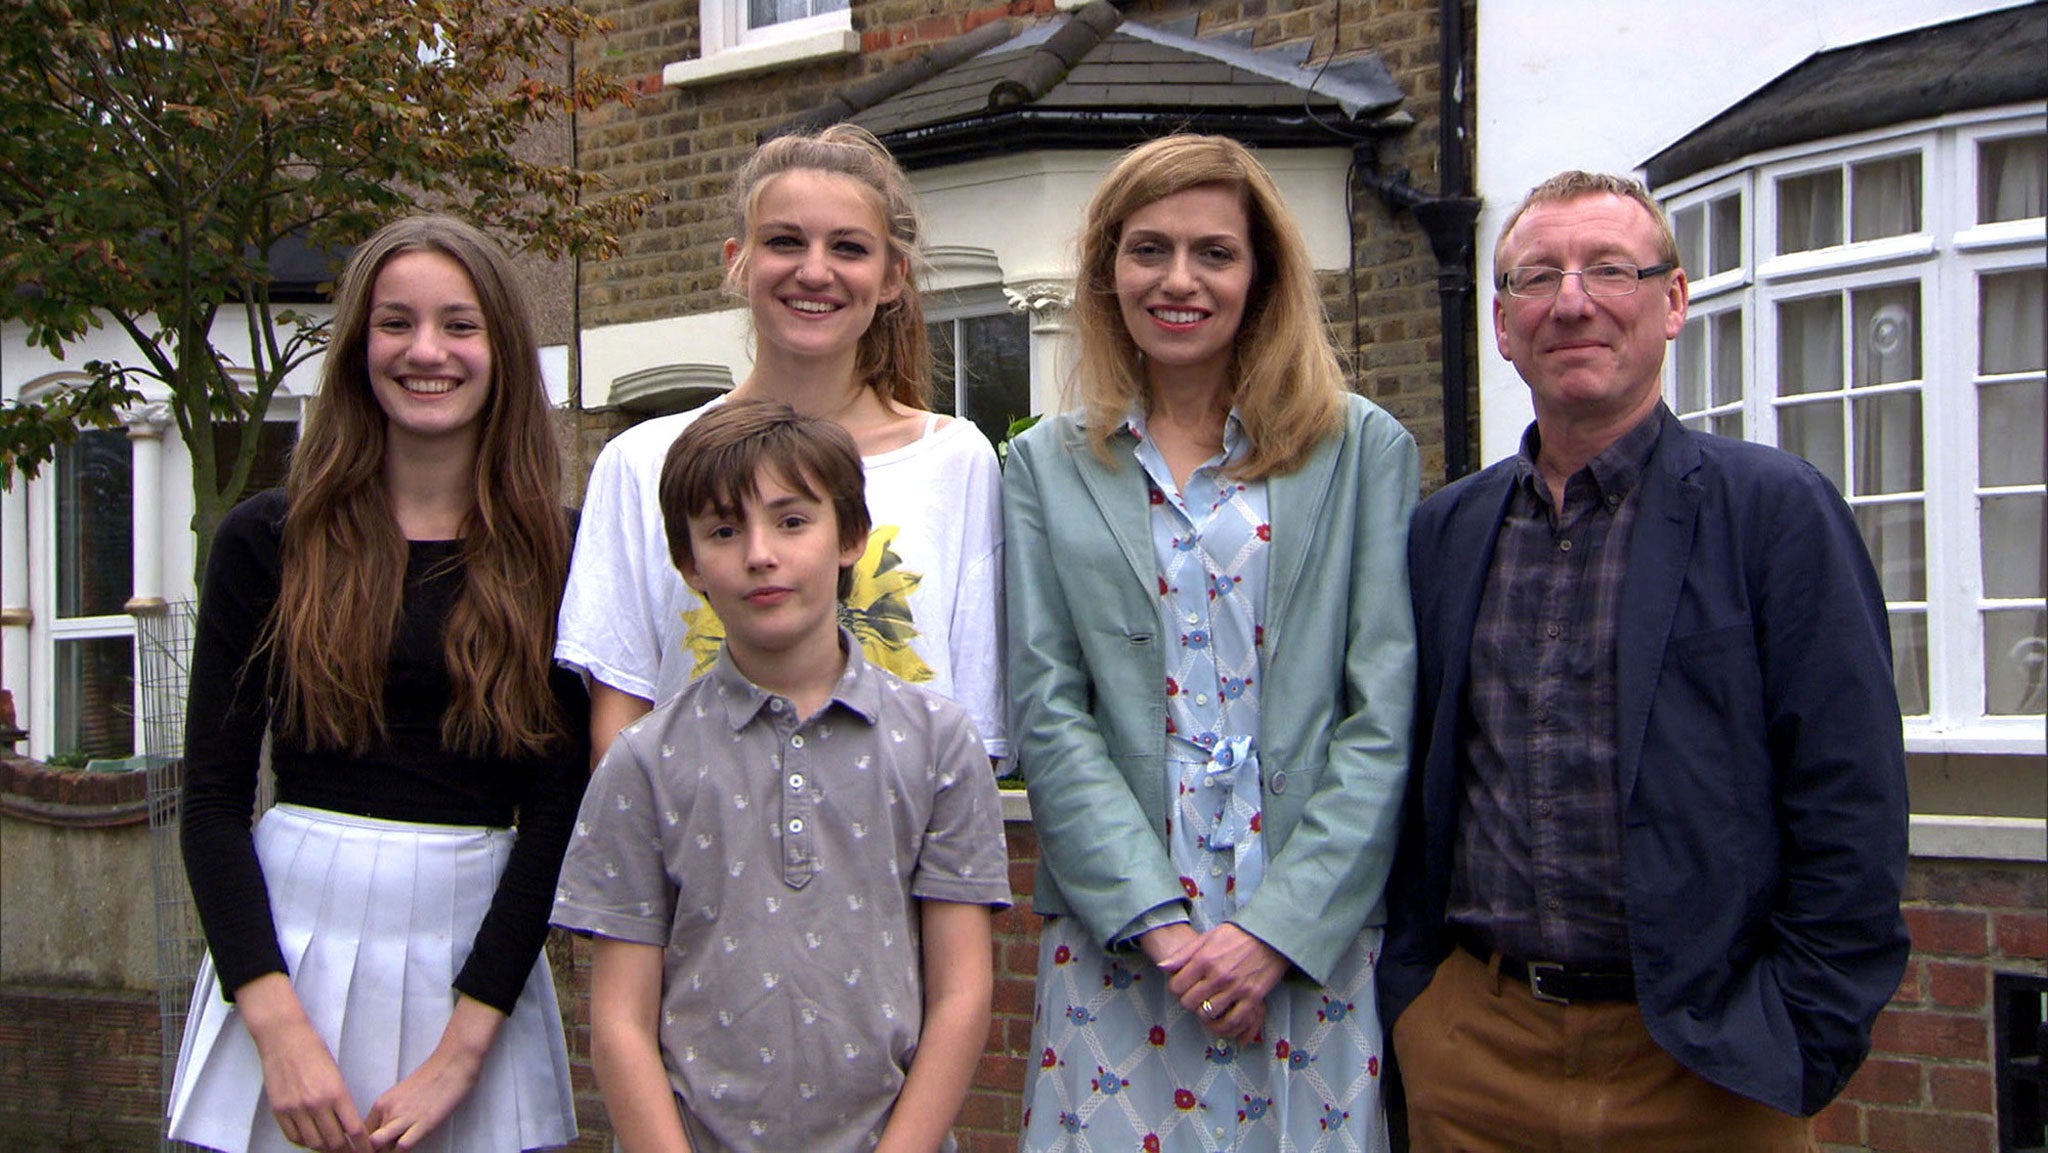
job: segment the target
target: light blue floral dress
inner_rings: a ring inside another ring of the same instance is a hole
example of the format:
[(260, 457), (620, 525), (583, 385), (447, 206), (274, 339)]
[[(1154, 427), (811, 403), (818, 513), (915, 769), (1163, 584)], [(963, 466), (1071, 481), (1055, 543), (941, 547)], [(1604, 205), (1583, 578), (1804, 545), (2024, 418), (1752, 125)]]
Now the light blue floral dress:
[[(1076, 917), (1050, 919), (1042, 936), (1032, 1049), (1038, 1059), (1026, 1078), (1025, 1151), (1387, 1150), (1380, 1100), (1381, 1039), (1372, 986), (1381, 930), (1366, 929), (1347, 950), (1324, 989), (1293, 973), (1268, 995), (1265, 1027), (1255, 1045), (1238, 1048), (1213, 1037), (1168, 994), (1165, 977), (1135, 947), (1106, 954)], [(1270, 540), (1266, 485), (1224, 477), (1220, 466), (1248, 448), (1234, 412), (1227, 421), (1224, 452), (1196, 469), (1181, 492), (1138, 415), (1128, 421), (1148, 483), (1164, 654), (1168, 766), (1177, 796), (1166, 834), (1188, 903), (1154, 910), (1130, 927), (1130, 935), (1185, 919), (1202, 931), (1228, 920), (1260, 883), (1267, 859), (1260, 827), (1259, 654)]]

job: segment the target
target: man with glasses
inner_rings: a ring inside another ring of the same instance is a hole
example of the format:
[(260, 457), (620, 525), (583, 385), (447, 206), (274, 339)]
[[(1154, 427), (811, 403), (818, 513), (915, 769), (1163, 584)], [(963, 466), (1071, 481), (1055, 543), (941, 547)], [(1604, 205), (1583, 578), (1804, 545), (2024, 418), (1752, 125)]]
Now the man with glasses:
[(1781, 451), (1684, 429), (1661, 401), (1663, 355), (1685, 320), (1688, 289), (1668, 220), (1640, 184), (1627, 178), (1568, 171), (1538, 186), (1510, 217), (1495, 250), (1497, 347), (1530, 386), (1536, 416), (1517, 455), (1445, 488), (1417, 509), (1409, 547), (1421, 677), (1407, 809), (1392, 881), (1380, 997), (1407, 1093), (1414, 1150), (1812, 1150), (1810, 1116), (1839, 1093), (1867, 1052), (1872, 1022), (1897, 986), (1909, 947), (1898, 905), (1907, 852), (1904, 761), (1884, 599), (1850, 510), (1819, 471)]

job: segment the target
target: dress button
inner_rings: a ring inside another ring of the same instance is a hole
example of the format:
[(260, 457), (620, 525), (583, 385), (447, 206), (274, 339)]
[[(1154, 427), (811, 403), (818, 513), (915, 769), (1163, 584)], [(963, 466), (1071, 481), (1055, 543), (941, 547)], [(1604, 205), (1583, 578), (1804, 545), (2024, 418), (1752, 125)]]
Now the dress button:
[(1552, 804), (1549, 800), (1545, 799), (1537, 801), (1534, 807), (1536, 814), (1540, 816), (1547, 817), (1551, 815), (1552, 811)]
[(1561, 627), (1555, 623), (1551, 623), (1545, 626), (1545, 633), (1547, 637), (1554, 638), (1558, 637), (1561, 632)]
[(790, 834), (801, 834), (805, 828), (803, 818), (792, 818), (787, 823), (787, 829)]
[(1287, 785), (1287, 773), (1283, 770), (1272, 773), (1269, 779), (1269, 790), (1276, 795), (1284, 793)]
[(804, 776), (800, 773), (792, 773), (788, 778), (788, 782), (789, 788), (793, 791), (801, 791), (804, 785)]
[(771, 698), (768, 704), (768, 708), (772, 712), (778, 713), (782, 712), (784, 708), (784, 704), (782, 700), (778, 698)]
[(1561, 909), (1561, 900), (1557, 897), (1553, 896), (1546, 898), (1544, 903), (1547, 910), (1554, 911)]
[(1558, 542), (1558, 551), (1567, 553), (1571, 551), (1573, 542), (1569, 539), (1564, 539)]
[(792, 735), (791, 742), (792, 747), (800, 749), (804, 747), (805, 743), (804, 737), (800, 734)]

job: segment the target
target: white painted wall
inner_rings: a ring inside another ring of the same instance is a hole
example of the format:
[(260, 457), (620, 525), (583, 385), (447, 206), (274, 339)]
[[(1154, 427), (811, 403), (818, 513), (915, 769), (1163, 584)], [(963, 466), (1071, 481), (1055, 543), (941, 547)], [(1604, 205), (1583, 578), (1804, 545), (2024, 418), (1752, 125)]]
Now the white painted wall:
[[(1638, 173), (1646, 160), (1815, 53), (2013, 5), (2007, 0), (1479, 0), (1476, 25), (1476, 186), (1486, 205), (1479, 219), (1480, 279), (1492, 285), (1492, 244), (1506, 215), (1529, 188), (1566, 167)], [(1511, 454), (1532, 414), (1525, 385), (1495, 349), (1491, 335), (1491, 287), (1481, 292), (1480, 351), (1481, 462), (1488, 463)]]

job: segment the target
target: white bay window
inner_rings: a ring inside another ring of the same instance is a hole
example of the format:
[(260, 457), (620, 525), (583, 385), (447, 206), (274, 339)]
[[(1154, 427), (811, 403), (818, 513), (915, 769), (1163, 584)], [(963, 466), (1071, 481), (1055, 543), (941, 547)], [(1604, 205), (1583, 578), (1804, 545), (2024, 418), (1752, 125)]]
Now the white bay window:
[(1876, 565), (1890, 612), (1897, 686), (1911, 744), (1926, 750), (2016, 751), (2039, 746), (2048, 699), (2048, 579), (2044, 579), (2045, 379), (2044, 171), (2048, 171), (2048, 142), (2039, 108), (1962, 116), (1748, 158), (1663, 191), (1693, 288), (1693, 306), (1667, 369), (1667, 396), (1687, 426), (1776, 445), (1812, 461), (1848, 499)]

